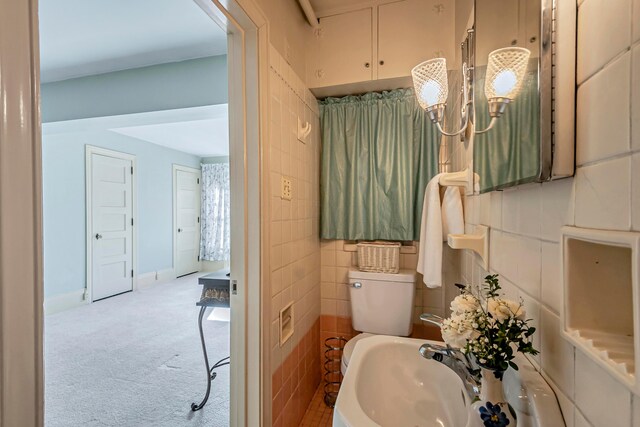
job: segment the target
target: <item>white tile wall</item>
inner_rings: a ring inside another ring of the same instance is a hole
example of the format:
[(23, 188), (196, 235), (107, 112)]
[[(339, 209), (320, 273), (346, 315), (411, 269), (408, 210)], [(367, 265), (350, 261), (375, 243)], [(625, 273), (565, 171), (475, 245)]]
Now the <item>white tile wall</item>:
[(576, 188), (575, 207), (575, 218), (576, 226), (581, 227), (620, 230), (628, 230), (630, 226), (630, 157), (624, 157), (577, 169), (575, 184)]
[[(631, 81), (631, 91), (632, 100), (631, 104), (632, 122), (632, 139), (631, 144), (632, 150), (640, 150), (640, 45), (636, 45), (632, 50)], [(640, 11), (637, 11), (635, 16), (636, 16), (637, 25), (635, 26), (640, 28)], [(640, 0), (636, 0), (637, 4), (637, 9), (640, 10)]]
[(630, 41), (630, 27), (629, 18), (631, 14), (631, 0), (584, 0), (580, 6), (578, 12), (577, 83), (581, 83), (601, 68), (621, 52), (629, 47)]
[(640, 231), (640, 153), (637, 153), (632, 156), (632, 178), (631, 182), (632, 200), (632, 228), (637, 231)]
[(554, 381), (560, 389), (568, 398), (572, 399), (574, 395), (574, 347), (565, 340), (561, 335), (560, 319), (557, 314), (553, 313), (543, 306), (541, 310), (540, 333), (541, 343), (540, 347), (541, 353), (541, 362), (542, 368)]
[(631, 394), (627, 388), (615, 380), (599, 366), (594, 363), (580, 351), (576, 351), (575, 360), (575, 403), (587, 419), (595, 426), (620, 427), (631, 427)]
[(632, 20), (633, 42), (640, 41), (640, 0), (633, 0), (633, 9)]
[[(270, 180), (270, 241), (269, 266), (271, 270), (271, 309), (270, 313), (272, 350), (271, 357), (272, 371), (276, 370), (319, 318), (321, 307), (320, 293), (321, 257), (319, 235), (319, 170), (320, 148), (318, 108), (316, 100), (275, 49), (270, 47), (270, 127), (269, 156)], [(295, 334), (282, 348), (279, 344), (278, 319), (280, 309), (294, 300)], [(297, 141), (297, 117), (310, 122), (314, 130), (308, 144)], [(292, 179), (293, 199), (289, 201), (281, 199), (281, 176), (287, 176)]]
[[(577, 109), (576, 132), (580, 144), (577, 146), (576, 159), (578, 165), (603, 159), (628, 151), (629, 147), (630, 130), (628, 125), (630, 114), (629, 108), (630, 96), (631, 54), (627, 52), (580, 86), (577, 95)], [(618, 82), (613, 86), (611, 82)]]
[(573, 185), (573, 180), (567, 179), (545, 184), (542, 191), (541, 224), (541, 238), (544, 240), (560, 242), (560, 228), (565, 224), (573, 224), (573, 206), (574, 202)]
[(556, 314), (560, 314), (562, 307), (562, 299), (563, 295), (562, 288), (560, 243), (541, 242), (542, 256), (541, 260), (542, 264), (541, 279), (541, 300), (543, 304)]
[[(523, 298), (530, 315), (539, 327), (537, 334), (540, 357), (535, 362), (554, 389), (569, 427), (640, 426), (640, 398), (563, 338), (559, 316), (563, 303), (560, 245), (560, 228), (566, 224), (599, 229), (640, 230), (640, 0), (585, 0), (579, 3), (578, 26), (578, 50), (577, 139), (578, 169), (574, 178), (491, 193), (490, 197), (473, 195), (464, 205), (475, 212), (467, 212), (467, 218), (490, 226), (490, 273), (499, 273), (504, 294), (510, 298)], [(475, 256), (464, 251), (460, 263), (462, 280), (467, 281), (480, 281), (484, 273)], [(631, 45), (631, 28), (636, 43)]]

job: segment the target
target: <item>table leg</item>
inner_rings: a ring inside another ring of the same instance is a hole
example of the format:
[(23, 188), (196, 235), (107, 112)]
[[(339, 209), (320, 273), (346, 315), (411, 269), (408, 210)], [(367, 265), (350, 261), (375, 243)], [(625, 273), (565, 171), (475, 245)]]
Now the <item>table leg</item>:
[(200, 404), (192, 403), (191, 406), (191, 410), (195, 412), (201, 409), (206, 403), (209, 397), (210, 393), (212, 377), (211, 369), (209, 363), (204, 337), (203, 328), (203, 324), (202, 324), (205, 311), (206, 311), (206, 307), (202, 305), (199, 315), (198, 323), (201, 343), (204, 357), (205, 364), (207, 375), (207, 387), (205, 396)]
[(203, 318), (207, 307), (202, 305), (199, 315), (198, 322), (201, 342), (204, 358), (207, 375), (207, 388), (205, 396), (200, 404), (192, 403), (191, 406), (191, 410), (195, 412), (201, 409), (207, 403), (210, 393), (212, 380), (216, 377), (215, 369), (230, 364), (230, 357), (226, 357), (220, 360), (210, 367), (208, 357), (203, 330)]

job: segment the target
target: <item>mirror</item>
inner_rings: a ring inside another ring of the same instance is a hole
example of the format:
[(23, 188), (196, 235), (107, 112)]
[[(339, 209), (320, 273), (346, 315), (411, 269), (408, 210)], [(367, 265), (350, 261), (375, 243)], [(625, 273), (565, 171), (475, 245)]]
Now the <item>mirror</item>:
[(475, 189), (482, 193), (527, 183), (550, 180), (552, 173), (552, 127), (551, 0), (483, 0), (475, 2), (475, 16), (474, 121), (475, 129), (485, 129), (490, 121), (489, 108), (484, 90), (488, 56), (493, 50), (513, 46), (523, 47), (532, 51), (521, 91), (489, 132), (474, 135), (472, 144), (473, 166), (476, 178)]

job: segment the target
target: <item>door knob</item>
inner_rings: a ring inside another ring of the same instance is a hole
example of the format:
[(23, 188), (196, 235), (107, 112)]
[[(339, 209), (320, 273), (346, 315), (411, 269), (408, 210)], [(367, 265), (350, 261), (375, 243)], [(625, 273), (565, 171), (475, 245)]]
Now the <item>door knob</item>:
[(104, 236), (100, 235), (102, 234), (96, 233), (95, 237), (97, 241), (98, 240), (100, 239)]

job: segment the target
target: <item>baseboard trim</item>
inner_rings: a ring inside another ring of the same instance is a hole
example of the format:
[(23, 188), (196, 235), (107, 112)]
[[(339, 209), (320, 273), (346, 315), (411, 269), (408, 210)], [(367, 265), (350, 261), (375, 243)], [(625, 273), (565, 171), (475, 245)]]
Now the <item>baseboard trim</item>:
[(84, 299), (85, 290), (84, 288), (75, 291), (60, 295), (45, 298), (44, 305), (44, 311), (45, 315), (55, 314), (69, 309), (81, 306), (88, 302)]
[(147, 287), (153, 285), (168, 282), (176, 278), (173, 268), (168, 269), (160, 270), (141, 274), (137, 276), (137, 283), (138, 289)]

